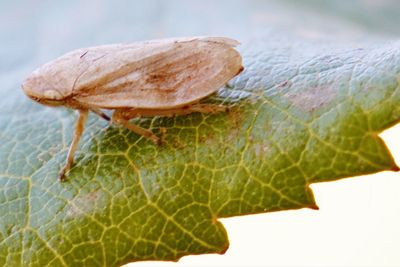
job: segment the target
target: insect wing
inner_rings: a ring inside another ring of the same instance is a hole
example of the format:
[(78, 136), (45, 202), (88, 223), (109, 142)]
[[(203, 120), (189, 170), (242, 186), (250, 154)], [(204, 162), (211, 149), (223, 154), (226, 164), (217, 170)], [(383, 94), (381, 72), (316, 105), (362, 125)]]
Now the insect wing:
[(242, 66), (241, 55), (232, 47), (238, 43), (233, 39), (217, 37), (199, 37), (197, 38), (173, 39), (136, 43), (129, 45), (115, 45), (91, 48), (80, 55), (76, 53), (75, 57), (79, 56), (81, 72), (74, 83), (73, 99), (85, 105), (101, 108), (120, 108), (124, 107), (143, 108), (168, 108), (181, 106), (198, 100), (214, 92), (241, 71)]

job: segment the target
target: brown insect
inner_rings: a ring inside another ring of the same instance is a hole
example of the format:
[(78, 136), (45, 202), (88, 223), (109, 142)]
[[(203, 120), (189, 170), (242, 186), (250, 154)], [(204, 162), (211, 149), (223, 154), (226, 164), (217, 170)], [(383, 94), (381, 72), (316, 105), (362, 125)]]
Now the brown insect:
[[(75, 152), (80, 138), (83, 132), (85, 122), (90, 111), (111, 122), (125, 127), (151, 140), (156, 144), (160, 144), (160, 138), (155, 135), (151, 131), (130, 123), (130, 119), (142, 116), (159, 116), (182, 115), (196, 112), (213, 113), (227, 110), (224, 106), (198, 103), (202, 99), (215, 92), (243, 70), (241, 56), (233, 47), (239, 44), (236, 40), (222, 37), (193, 37), (148, 41), (129, 44), (118, 44), (93, 47), (75, 50), (60, 57), (48, 63), (37, 69), (23, 82), (22, 87), (26, 95), (39, 103), (50, 106), (63, 106), (79, 110), (79, 116), (65, 165), (58, 176), (63, 181), (65, 174), (72, 166)], [(114, 110), (112, 118), (103, 113), (102, 109)]]

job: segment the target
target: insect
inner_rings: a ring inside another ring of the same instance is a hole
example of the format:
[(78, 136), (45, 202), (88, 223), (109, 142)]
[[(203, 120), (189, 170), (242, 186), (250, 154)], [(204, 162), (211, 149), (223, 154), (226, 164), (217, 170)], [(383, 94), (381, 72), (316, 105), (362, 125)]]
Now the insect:
[[(232, 39), (221, 37), (190, 37), (121, 44), (107, 45), (74, 50), (38, 68), (26, 78), (22, 85), (25, 94), (32, 99), (47, 106), (62, 106), (75, 109), (79, 112), (72, 141), (70, 146), (65, 164), (59, 174), (59, 179), (64, 181), (66, 172), (70, 169), (73, 164), (75, 152), (84, 128), (89, 112), (93, 112), (111, 123), (125, 127), (159, 145), (162, 140), (149, 130), (128, 122), (133, 118), (143, 116), (160, 116), (183, 115), (194, 112), (213, 113), (227, 110), (224, 106), (212, 104), (199, 104), (200, 100), (215, 92), (243, 70), (241, 55), (233, 48), (240, 43)], [(111, 118), (104, 113), (103, 109), (114, 110)]]

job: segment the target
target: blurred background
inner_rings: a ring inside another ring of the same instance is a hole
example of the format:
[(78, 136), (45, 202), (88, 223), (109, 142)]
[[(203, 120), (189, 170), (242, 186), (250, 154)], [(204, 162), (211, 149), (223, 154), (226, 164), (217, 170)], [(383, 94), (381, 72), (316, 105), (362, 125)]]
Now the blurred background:
[[(397, 39), (400, 35), (400, 1), (396, 0), (281, 0), (277, 1), (269, 0), (153, 0), (139, 1), (127, 0), (105, 1), (86, 0), (52, 1), (17, 0), (0, 2), (0, 81), (3, 87), (18, 87), (23, 77), (35, 67), (74, 48), (110, 43), (127, 42), (157, 38), (200, 35), (221, 35), (236, 38), (244, 43), (272, 33), (293, 34), (314, 39), (326, 39), (335, 42), (361, 42), (366, 40), (380, 42)], [(373, 175), (312, 186), (321, 211), (302, 210), (241, 217), (223, 220), (230, 237), (231, 246), (226, 255), (187, 256), (178, 263), (137, 263), (130, 266), (216, 266), (288, 266), (319, 266), (400, 266), (400, 197), (398, 193), (400, 186), (400, 175), (396, 173), (382, 173)], [(383, 134), (400, 165), (400, 127), (396, 127)]]
[(365, 34), (377, 36), (394, 37), (400, 34), (400, 2), (395, 0), (354, 0), (350, 1), (334, 0), (220, 0), (216, 1), (208, 0), (197, 1), (193, 0), (118, 0), (114, 1), (98, 0), (41, 1), (27, 0), (1, 1), (0, 31), (1, 33), (0, 70), (4, 72), (29, 61), (34, 57), (42, 61), (52, 58), (74, 48), (105, 43), (128, 42), (139, 40), (177, 36), (208, 35), (224, 35), (243, 40), (266, 34), (270, 31), (289, 32), (296, 32), (311, 36), (324, 36), (334, 38), (350, 38), (354, 39), (365, 38)]

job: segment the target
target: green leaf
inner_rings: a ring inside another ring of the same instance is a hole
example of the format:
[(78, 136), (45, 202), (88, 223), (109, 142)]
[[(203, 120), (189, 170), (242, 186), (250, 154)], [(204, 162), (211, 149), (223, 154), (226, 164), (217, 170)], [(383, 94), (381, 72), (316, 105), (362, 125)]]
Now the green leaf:
[(231, 107), (231, 112), (212, 115), (195, 114), (170, 118), (153, 118), (134, 121), (159, 133), (161, 128), (167, 129), (165, 136), (166, 144), (158, 147), (128, 130), (112, 126), (92, 115), (77, 153), (75, 166), (70, 172), (66, 183), (58, 182), (56, 176), (64, 162), (77, 114), (64, 109), (47, 108), (32, 102), (24, 96), (17, 83), (11, 83), (1, 89), (0, 142), (0, 266), (117, 266), (130, 261), (147, 260), (176, 260), (185, 255), (209, 253), (224, 253), (229, 245), (226, 232), (218, 218), (273, 211), (304, 208), (317, 208), (309, 184), (386, 170), (399, 170), (378, 133), (399, 121), (400, 115), (400, 42), (375, 45), (365, 44), (358, 46), (326, 43), (272, 34), (265, 39), (249, 42), (241, 47), (245, 64), (245, 71), (217, 94), (206, 101), (222, 103)]

